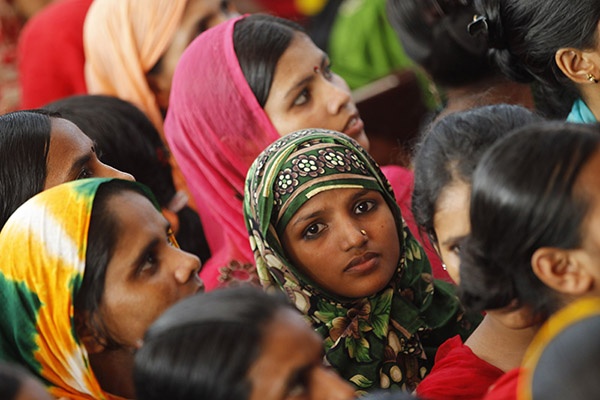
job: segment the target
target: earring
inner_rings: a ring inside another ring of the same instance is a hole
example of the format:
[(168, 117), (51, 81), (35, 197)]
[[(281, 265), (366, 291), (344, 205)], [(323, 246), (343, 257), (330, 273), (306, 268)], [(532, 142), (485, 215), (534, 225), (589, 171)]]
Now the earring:
[(363, 236), (366, 236), (367, 234), (367, 232), (363, 229), (361, 229), (360, 232)]
[(442, 267), (444, 271), (447, 271), (447, 266), (443, 263), (442, 262)]
[(587, 77), (588, 81), (593, 82), (591, 83), (597, 84), (599, 82), (598, 80), (593, 74), (589, 73), (588, 72)]

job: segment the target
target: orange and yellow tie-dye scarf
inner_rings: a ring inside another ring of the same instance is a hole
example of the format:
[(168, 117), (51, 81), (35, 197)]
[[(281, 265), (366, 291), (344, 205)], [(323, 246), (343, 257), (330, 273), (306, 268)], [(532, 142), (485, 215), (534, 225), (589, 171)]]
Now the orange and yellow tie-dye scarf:
[(74, 320), (74, 302), (84, 275), (88, 231), (94, 197), (99, 187), (111, 179), (87, 179), (63, 184), (38, 194), (23, 205), (12, 215), (0, 234), (0, 359), (17, 363), (25, 366), (46, 384), (52, 395), (72, 399), (115, 399), (119, 398), (103, 392), (91, 369), (87, 351), (76, 335)]

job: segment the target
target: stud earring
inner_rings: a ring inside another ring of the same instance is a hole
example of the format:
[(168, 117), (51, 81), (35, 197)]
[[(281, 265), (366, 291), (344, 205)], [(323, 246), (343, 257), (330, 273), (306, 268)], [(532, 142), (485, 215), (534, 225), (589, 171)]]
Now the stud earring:
[(593, 82), (591, 83), (597, 84), (599, 82), (598, 80), (593, 74), (589, 73), (588, 72), (587, 77), (588, 81)]
[(443, 263), (442, 262), (442, 267), (444, 271), (447, 271), (447, 266)]
[(363, 229), (361, 229), (360, 232), (363, 236), (366, 236), (367, 234), (367, 232)]
[(314, 66), (313, 69), (315, 73), (318, 73), (320, 69), (319, 66)]

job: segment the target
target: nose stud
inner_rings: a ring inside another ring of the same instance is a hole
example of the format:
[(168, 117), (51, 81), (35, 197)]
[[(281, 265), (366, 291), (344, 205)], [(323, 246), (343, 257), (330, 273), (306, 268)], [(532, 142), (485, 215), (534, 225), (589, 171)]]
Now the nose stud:
[(360, 232), (363, 236), (366, 236), (367, 234), (367, 232), (363, 229), (361, 229)]

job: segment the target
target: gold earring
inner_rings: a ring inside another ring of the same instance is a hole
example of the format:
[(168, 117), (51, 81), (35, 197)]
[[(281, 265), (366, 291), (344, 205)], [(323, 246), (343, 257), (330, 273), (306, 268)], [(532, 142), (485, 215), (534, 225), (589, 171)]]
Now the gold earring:
[(366, 236), (367, 234), (367, 232), (363, 229), (361, 229), (360, 232), (363, 236)]
[(593, 82), (591, 83), (597, 84), (599, 82), (598, 80), (593, 74), (589, 73), (588, 72), (587, 77), (588, 81)]

